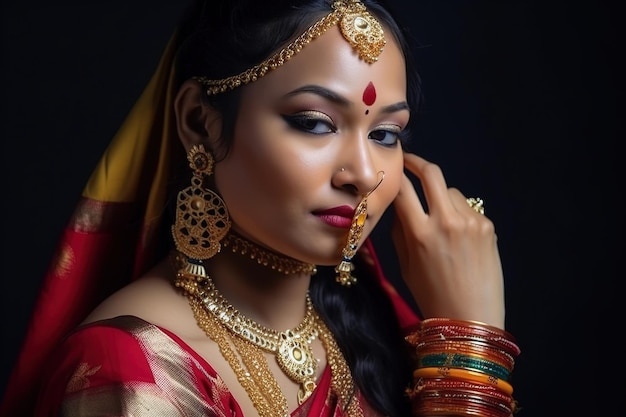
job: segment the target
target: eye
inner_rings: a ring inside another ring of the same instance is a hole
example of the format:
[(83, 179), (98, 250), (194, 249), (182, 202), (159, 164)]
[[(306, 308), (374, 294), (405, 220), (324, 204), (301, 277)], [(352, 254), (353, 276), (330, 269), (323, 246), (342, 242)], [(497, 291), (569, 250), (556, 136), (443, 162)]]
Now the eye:
[(374, 130), (369, 133), (369, 138), (379, 143), (384, 146), (392, 147), (398, 144), (398, 142), (402, 140), (402, 130), (397, 126), (390, 126), (389, 128), (381, 129)]
[(332, 121), (332, 119), (323, 113), (314, 111), (308, 111), (290, 115), (281, 115), (290, 127), (308, 133), (319, 135), (331, 133), (336, 133), (336, 128)]

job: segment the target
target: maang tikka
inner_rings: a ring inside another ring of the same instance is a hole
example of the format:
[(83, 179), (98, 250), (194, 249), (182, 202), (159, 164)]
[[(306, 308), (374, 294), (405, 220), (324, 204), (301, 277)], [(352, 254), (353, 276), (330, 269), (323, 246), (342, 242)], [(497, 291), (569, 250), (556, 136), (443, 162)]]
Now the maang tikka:
[(383, 170), (378, 173), (383, 175), (372, 190), (364, 194), (359, 204), (357, 205), (348, 234), (347, 242), (342, 251), (342, 261), (335, 269), (337, 282), (344, 286), (349, 287), (357, 282), (357, 278), (352, 275), (354, 268), (352, 261), (358, 247), (358, 244), (361, 238), (367, 215), (367, 198), (379, 187), (383, 180), (385, 174)]
[(175, 221), (172, 227), (172, 236), (177, 249), (189, 258), (200, 262), (213, 256), (221, 250), (221, 241), (229, 231), (231, 223), (226, 205), (220, 196), (205, 186), (206, 179), (213, 174), (214, 157), (205, 150), (204, 146), (201, 144), (192, 146), (187, 155), (189, 165), (192, 170), (191, 185), (179, 192), (177, 197)]

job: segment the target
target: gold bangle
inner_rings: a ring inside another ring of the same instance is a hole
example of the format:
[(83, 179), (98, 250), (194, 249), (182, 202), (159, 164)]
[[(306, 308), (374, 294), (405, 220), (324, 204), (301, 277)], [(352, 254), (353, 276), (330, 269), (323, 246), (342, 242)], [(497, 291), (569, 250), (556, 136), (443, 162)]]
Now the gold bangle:
[(426, 367), (414, 369), (413, 376), (415, 379), (424, 378), (436, 378), (447, 377), (483, 383), (496, 387), (507, 395), (512, 395), (513, 391), (512, 385), (503, 379), (497, 378), (481, 372), (463, 369), (444, 367)]

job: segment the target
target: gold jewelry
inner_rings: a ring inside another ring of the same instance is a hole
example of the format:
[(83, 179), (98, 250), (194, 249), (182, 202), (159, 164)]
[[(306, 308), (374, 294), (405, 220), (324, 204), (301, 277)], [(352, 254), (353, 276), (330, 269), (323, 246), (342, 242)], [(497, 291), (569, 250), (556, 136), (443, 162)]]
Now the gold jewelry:
[(223, 356), (235, 373), (239, 382), (244, 388), (256, 409), (261, 417), (285, 417), (290, 415), (287, 401), (278, 383), (272, 374), (267, 361), (263, 356), (262, 351), (254, 345), (246, 340), (237, 337), (231, 338), (228, 331), (213, 315), (208, 313), (197, 298), (186, 294), (199, 327), (204, 331), (207, 336), (216, 342)]
[[(199, 270), (192, 266), (197, 262), (191, 259), (186, 260), (179, 254), (176, 259), (178, 263), (192, 263), (191, 267), (183, 266), (179, 269), (174, 284), (177, 288), (181, 288), (187, 297), (199, 326), (205, 334), (216, 342), (222, 354), (236, 374), (239, 381), (248, 394), (261, 417), (289, 415), (287, 401), (271, 371), (262, 351), (273, 353), (282, 371), (293, 380), (301, 385), (298, 394), (298, 403), (302, 404), (312, 393), (316, 387), (314, 379), (317, 362), (313, 356), (310, 344), (315, 338), (319, 337), (325, 348), (332, 375), (331, 385), (338, 396), (342, 406), (348, 405), (348, 416), (363, 417), (357, 397), (351, 398), (356, 394), (350, 370), (342, 354), (331, 333), (315, 310), (308, 295), (306, 297), (306, 313), (304, 319), (296, 328), (282, 332), (270, 329), (246, 317), (238, 311), (221, 295), (203, 269)], [(197, 273), (188, 272), (193, 270)]]
[(475, 211), (480, 214), (484, 214), (485, 210), (484, 209), (484, 201), (480, 198), (467, 198), (466, 200), (469, 206)]
[(347, 242), (342, 251), (343, 260), (335, 269), (337, 282), (344, 286), (349, 287), (356, 283), (357, 279), (352, 274), (354, 267), (351, 261), (355, 254), (358, 247), (358, 243), (361, 237), (367, 216), (367, 199), (378, 187), (382, 182), (384, 178), (384, 171), (380, 171), (379, 174), (382, 173), (382, 177), (375, 187), (363, 196), (355, 211), (349, 232)]
[(233, 334), (276, 356), (277, 362), (283, 372), (293, 380), (301, 385), (299, 396), (304, 400), (311, 394), (316, 385), (314, 379), (317, 363), (313, 355), (310, 344), (318, 335), (317, 328), (313, 326), (313, 308), (310, 298), (306, 296), (306, 313), (304, 319), (296, 328), (280, 332), (265, 327), (244, 316), (227, 301), (219, 292), (212, 281), (206, 274), (204, 270), (197, 270), (195, 274), (187, 273), (187, 268), (181, 268), (177, 274), (175, 286), (182, 288), (189, 296), (196, 297), (205, 311), (209, 313)]
[(300, 273), (304, 273), (313, 275), (317, 272), (316, 265), (307, 263), (276, 253), (271, 252), (267, 249), (263, 248), (235, 233), (231, 231), (222, 242), (223, 247), (231, 247), (233, 253), (239, 253), (242, 255), (248, 255), (251, 259), (256, 260), (258, 264), (265, 266), (282, 273), (286, 275)]
[(219, 195), (204, 186), (205, 179), (212, 175), (214, 160), (211, 154), (206, 151), (202, 145), (194, 145), (190, 150), (187, 156), (192, 172), (191, 185), (178, 193), (175, 221), (171, 229), (176, 248), (181, 252), (191, 258), (200, 260), (210, 258), (221, 250), (220, 242), (227, 233), (231, 225), (227, 208), (224, 202)]
[(359, 0), (337, 0), (332, 3), (332, 11), (313, 24), (308, 29), (286, 46), (259, 64), (237, 75), (218, 80), (210, 80), (203, 76), (192, 77), (206, 87), (206, 95), (211, 96), (228, 91), (257, 80), (265, 75), (270, 71), (281, 66), (299, 52), (308, 44), (323, 34), (331, 27), (338, 24), (343, 36), (356, 52), (361, 59), (370, 64), (377, 61), (386, 43), (382, 27), (378, 20), (368, 12), (364, 4)]

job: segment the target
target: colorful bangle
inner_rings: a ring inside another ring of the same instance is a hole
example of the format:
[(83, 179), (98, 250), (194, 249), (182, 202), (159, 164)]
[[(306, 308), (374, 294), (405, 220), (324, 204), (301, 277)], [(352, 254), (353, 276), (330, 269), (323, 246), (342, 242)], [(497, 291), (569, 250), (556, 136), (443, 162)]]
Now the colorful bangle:
[(462, 354), (452, 353), (440, 353), (422, 356), (418, 360), (418, 367), (448, 367), (466, 369), (479, 371), (503, 380), (508, 380), (510, 373), (505, 367), (491, 361), (481, 358)]
[(420, 342), (424, 342), (440, 340), (470, 340), (481, 341), (501, 347), (515, 356), (520, 355), (520, 350), (512, 334), (502, 329), (481, 322), (469, 320), (456, 320), (444, 318), (430, 318), (422, 321), (417, 332), (406, 339), (411, 343), (416, 345)]
[(468, 416), (491, 417), (510, 417), (513, 411), (509, 412), (495, 409), (480, 404), (464, 401), (459, 403), (448, 401), (443, 401), (431, 398), (413, 404), (412, 409), (413, 416)]
[(488, 384), (496, 387), (507, 395), (512, 395), (513, 391), (513, 387), (505, 380), (488, 375), (484, 373), (470, 370), (444, 367), (427, 367), (425, 368), (418, 368), (414, 370), (413, 375), (414, 379), (423, 378), (439, 378), (443, 377), (448, 378), (454, 378)]
[(516, 341), (513, 335), (505, 330), (479, 321), (471, 320), (461, 320), (445, 318), (429, 318), (421, 321), (420, 326), (421, 329), (432, 327), (439, 325), (450, 325), (476, 329), (489, 332), (495, 335), (502, 336), (512, 341)]
[(513, 342), (501, 337), (497, 337), (468, 333), (453, 333), (455, 334), (447, 333), (435, 333), (433, 334), (420, 336), (420, 343), (417, 345), (426, 344), (439, 341), (463, 341), (483, 343), (492, 346), (499, 348), (499, 349), (509, 353), (513, 356), (519, 356), (519, 347)]
[(430, 391), (469, 391), (478, 392), (485, 396), (492, 397), (501, 402), (507, 404), (512, 403), (512, 397), (499, 390), (498, 388), (491, 385), (479, 382), (458, 379), (446, 378), (419, 378), (413, 389), (406, 392), (412, 400), (423, 393)]
[(437, 353), (451, 353), (466, 354), (481, 357), (503, 366), (511, 372), (514, 368), (515, 360), (510, 354), (501, 350), (488, 345), (476, 342), (444, 341), (439, 341), (426, 344), (420, 344), (415, 350), (417, 358), (430, 354)]

